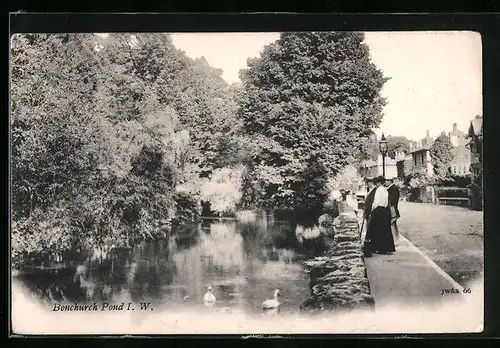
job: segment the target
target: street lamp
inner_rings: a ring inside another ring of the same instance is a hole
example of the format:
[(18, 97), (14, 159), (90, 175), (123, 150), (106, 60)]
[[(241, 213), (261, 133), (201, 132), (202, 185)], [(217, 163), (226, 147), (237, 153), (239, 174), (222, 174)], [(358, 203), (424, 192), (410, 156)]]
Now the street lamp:
[(382, 156), (382, 168), (383, 176), (385, 179), (385, 156), (387, 155), (388, 149), (388, 143), (385, 137), (384, 133), (382, 133), (382, 136), (380, 141), (379, 142), (379, 149)]

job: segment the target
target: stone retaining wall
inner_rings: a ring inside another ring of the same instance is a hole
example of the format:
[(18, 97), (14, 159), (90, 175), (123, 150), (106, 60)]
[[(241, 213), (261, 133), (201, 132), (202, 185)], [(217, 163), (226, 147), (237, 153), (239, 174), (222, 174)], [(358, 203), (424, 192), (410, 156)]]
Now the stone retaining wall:
[(299, 306), (302, 312), (315, 312), (330, 311), (341, 312), (359, 309), (374, 309), (374, 300), (371, 294), (365, 268), (361, 242), (360, 226), (353, 211), (346, 211), (339, 216), (337, 225), (330, 248), (322, 255), (309, 260), (305, 262), (306, 270), (310, 274), (311, 296)]

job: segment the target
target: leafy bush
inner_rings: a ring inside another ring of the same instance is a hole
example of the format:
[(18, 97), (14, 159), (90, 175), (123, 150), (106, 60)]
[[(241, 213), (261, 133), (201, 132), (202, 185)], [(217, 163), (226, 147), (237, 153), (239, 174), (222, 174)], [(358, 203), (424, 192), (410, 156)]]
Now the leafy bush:
[(258, 177), (258, 173), (253, 169), (247, 169), (243, 172), (242, 179), (242, 196), (237, 206), (240, 209), (246, 210), (256, 208), (261, 208), (263, 205), (264, 188), (264, 184), (260, 181)]
[(449, 180), (441, 183), (441, 186), (456, 186), (465, 188), (466, 187), (471, 184), (471, 179), (470, 175), (460, 176), (456, 176), (450, 175)]
[(233, 168), (223, 168), (215, 169), (209, 179), (204, 179), (200, 188), (200, 197), (202, 201), (209, 202), (211, 207), (211, 210), (221, 214), (226, 213), (231, 214), (235, 212), (242, 196), (242, 176), (244, 172), (244, 168), (240, 166)]
[(309, 161), (308, 165), (301, 177), (301, 181), (297, 185), (295, 189), (297, 193), (296, 201), (294, 203), (294, 208), (297, 212), (299, 218), (298, 222), (304, 222), (307, 226), (307, 223), (315, 221), (323, 212), (324, 205), (330, 193), (327, 186), (329, 176), (328, 175), (328, 171), (322, 162), (318, 158), (314, 158)]
[(433, 184), (434, 182), (433, 178), (430, 177), (423, 173), (418, 172), (408, 175), (405, 179), (405, 184), (412, 188), (417, 188), (427, 186)]
[(339, 202), (335, 200), (327, 200), (325, 203), (323, 211), (324, 213), (328, 214), (334, 218), (338, 216), (339, 216), (340, 212), (339, 207)]
[(173, 220), (173, 225), (178, 225), (186, 223), (192, 223), (197, 222), (200, 215), (200, 205), (197, 199), (191, 195), (183, 192), (177, 192), (174, 197), (176, 205), (176, 209), (175, 216)]

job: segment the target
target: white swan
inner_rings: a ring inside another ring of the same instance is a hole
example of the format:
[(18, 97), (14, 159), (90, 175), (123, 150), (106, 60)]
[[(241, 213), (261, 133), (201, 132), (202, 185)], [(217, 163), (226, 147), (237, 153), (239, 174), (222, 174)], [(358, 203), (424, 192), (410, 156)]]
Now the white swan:
[(278, 300), (278, 295), (279, 297), (280, 292), (277, 288), (274, 292), (274, 298), (272, 299), (268, 299), (263, 302), (262, 307), (264, 309), (273, 309), (278, 308), (280, 304)]
[(211, 307), (215, 304), (216, 300), (216, 297), (213, 295), (211, 286), (208, 286), (208, 290), (203, 297), (204, 303), (206, 306)]

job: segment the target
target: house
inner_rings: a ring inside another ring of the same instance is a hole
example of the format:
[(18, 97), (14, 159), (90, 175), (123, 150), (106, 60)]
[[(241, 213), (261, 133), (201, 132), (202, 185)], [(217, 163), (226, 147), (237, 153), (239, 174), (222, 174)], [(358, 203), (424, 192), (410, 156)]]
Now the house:
[(405, 178), (408, 175), (412, 173), (413, 165), (413, 158), (411, 154), (409, 153), (407, 154), (403, 151), (399, 151), (401, 152), (396, 152), (395, 157), (396, 164), (397, 170), (397, 177), (401, 179)]
[(453, 146), (453, 158), (450, 164), (450, 169), (451, 173), (457, 176), (465, 176), (470, 174), (470, 167), (471, 161), (470, 150), (466, 145), (468, 141), (466, 133), (457, 129), (457, 124), (454, 122), (452, 131), (448, 133), (450, 141)]
[[(361, 168), (360, 167), (360, 172), (361, 176), (366, 177), (377, 177), (383, 175), (383, 163), (382, 156), (383, 155), (379, 154), (377, 160), (377, 161), (372, 160), (368, 160), (364, 161)], [(385, 177), (387, 178), (391, 177), (392, 178), (397, 177), (397, 168), (395, 159), (385, 156)]]
[(470, 164), (471, 182), (476, 183), (482, 187), (482, 153), (483, 141), (482, 116), (477, 116), (471, 121), (467, 136), (468, 143), (467, 141), (466, 145), (470, 151)]
[(483, 146), (483, 122), (481, 116), (477, 116), (471, 121), (467, 136), (469, 142), (465, 145), (470, 149), (471, 155), (470, 165), (471, 179), (471, 184), (469, 187), (469, 208), (476, 210), (482, 210), (483, 204), (483, 190), (482, 175), (483, 171), (482, 164), (483, 152), (482, 154)]
[(433, 168), (430, 152), (430, 147), (424, 147), (411, 150), (410, 152), (413, 161), (412, 166), (413, 164), (412, 173), (420, 173), (425, 174), (428, 176), (433, 176), (434, 172), (434, 166)]
[(428, 176), (433, 176), (434, 172), (434, 168), (431, 160), (430, 149), (434, 141), (430, 134), (429, 130), (427, 130), (426, 137), (416, 142), (410, 142), (410, 150), (409, 152), (412, 157), (412, 173), (420, 173), (425, 174)]

